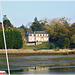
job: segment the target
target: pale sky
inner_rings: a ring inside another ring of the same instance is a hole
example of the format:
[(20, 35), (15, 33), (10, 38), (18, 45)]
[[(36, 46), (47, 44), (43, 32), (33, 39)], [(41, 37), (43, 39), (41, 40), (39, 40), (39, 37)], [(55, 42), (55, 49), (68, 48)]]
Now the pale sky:
[(45, 18), (51, 19), (56, 18), (66, 17), (67, 18), (71, 18), (71, 19), (70, 23), (74, 23), (75, 21), (75, 1), (2, 1), (1, 3), (1, 7), (3, 15), (7, 15), (8, 18), (15, 27), (18, 27), (22, 25), (22, 24), (26, 26), (28, 23), (29, 22), (33, 22), (35, 17), (39, 18), (37, 19), (39, 20)]

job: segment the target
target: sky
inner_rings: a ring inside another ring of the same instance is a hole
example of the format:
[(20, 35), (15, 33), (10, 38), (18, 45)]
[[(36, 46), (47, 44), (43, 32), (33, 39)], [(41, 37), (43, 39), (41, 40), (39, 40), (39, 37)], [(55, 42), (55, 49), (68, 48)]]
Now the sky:
[(75, 22), (75, 1), (1, 1), (2, 16), (3, 15), (7, 15), (7, 17), (11, 22), (14, 26), (15, 27), (20, 27), (22, 24), (28, 27), (28, 23), (31, 22), (33, 22), (35, 17), (37, 17), (38, 21), (39, 20), (46, 18), (50, 19), (51, 20), (54, 18), (63, 18), (61, 17), (71, 18), (70, 22), (71, 24)]

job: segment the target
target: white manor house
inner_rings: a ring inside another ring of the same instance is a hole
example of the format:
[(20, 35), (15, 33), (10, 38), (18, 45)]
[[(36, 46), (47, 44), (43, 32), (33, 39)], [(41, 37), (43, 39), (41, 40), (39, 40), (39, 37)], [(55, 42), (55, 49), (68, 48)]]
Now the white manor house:
[(33, 32), (28, 32), (27, 35), (27, 42), (47, 42), (49, 39), (49, 33), (48, 35), (46, 31), (35, 31)]

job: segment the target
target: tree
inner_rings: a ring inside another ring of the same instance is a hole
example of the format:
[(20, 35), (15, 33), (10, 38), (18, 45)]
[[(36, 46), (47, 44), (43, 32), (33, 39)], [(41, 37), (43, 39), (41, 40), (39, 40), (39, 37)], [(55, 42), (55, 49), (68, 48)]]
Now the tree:
[(21, 33), (24, 38), (29, 30), (28, 28), (23, 25), (17, 28)]
[(9, 30), (14, 28), (15, 27), (11, 24), (10, 20), (4, 20), (3, 23), (5, 30)]
[(39, 23), (41, 22), (37, 20), (37, 17), (35, 17), (34, 22), (33, 22), (31, 27), (32, 31), (40, 31), (44, 30), (44, 28), (43, 24)]
[(69, 38), (63, 38), (58, 40), (58, 45), (59, 43), (60, 48), (69, 48), (70, 46), (70, 42)]
[(75, 34), (73, 35), (72, 35), (71, 39), (71, 43), (74, 43), (75, 45)]
[(75, 48), (75, 33), (73, 36), (72, 34), (71, 41), (70, 48)]
[(52, 37), (51, 40), (53, 41), (57, 41), (62, 37), (67, 37), (68, 39), (70, 32), (67, 28), (66, 28), (60, 25), (55, 25), (55, 28), (50, 27), (50, 37)]
[(50, 27), (50, 41), (56, 42), (57, 41), (62, 37), (65, 36), (63, 37), (69, 38), (70, 34), (70, 30), (68, 29), (69, 25), (69, 24), (67, 20), (69, 19), (63, 18), (53, 18), (55, 19), (51, 20), (50, 25), (49, 29)]
[(71, 26), (70, 30), (71, 32), (71, 36), (75, 34), (75, 24), (74, 22)]
[(54, 49), (55, 48), (55, 44), (51, 42), (49, 44), (49, 49)]
[(41, 20), (39, 20), (38, 22), (37, 17), (35, 17), (34, 21), (30, 27), (32, 30), (33, 31), (44, 31), (49, 32), (49, 25), (47, 21), (47, 19)]
[(64, 17), (62, 18), (55, 18), (50, 21), (50, 25), (54, 28), (55, 28), (55, 25), (59, 25), (63, 26), (67, 28), (69, 27), (70, 23), (69, 24), (70, 19)]
[[(23, 44), (23, 42), (21, 32), (20, 32), (17, 30), (5, 30), (6, 42), (8, 50), (9, 49), (18, 49), (22, 48)], [(3, 49), (4, 47), (3, 32), (1, 30), (0, 32), (0, 49)]]

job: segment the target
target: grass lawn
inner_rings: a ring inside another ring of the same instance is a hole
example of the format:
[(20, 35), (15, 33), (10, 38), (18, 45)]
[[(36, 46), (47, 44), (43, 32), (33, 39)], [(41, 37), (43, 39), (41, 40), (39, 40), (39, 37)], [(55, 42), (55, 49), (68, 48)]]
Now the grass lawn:
[(48, 46), (48, 42), (44, 42), (40, 45), (30, 46), (25, 47), (28, 49), (40, 50), (43, 49), (49, 49)]
[(64, 60), (75, 59), (75, 57), (60, 57), (56, 58), (52, 58), (55, 59)]

